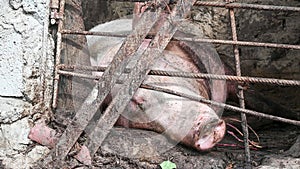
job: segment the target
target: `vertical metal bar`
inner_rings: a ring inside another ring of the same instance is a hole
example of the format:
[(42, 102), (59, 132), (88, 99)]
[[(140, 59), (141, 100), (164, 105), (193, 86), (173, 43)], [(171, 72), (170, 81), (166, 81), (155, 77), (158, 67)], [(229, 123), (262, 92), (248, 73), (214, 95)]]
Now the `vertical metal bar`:
[[(90, 155), (93, 156), (96, 152), (101, 144), (108, 134), (119, 116), (124, 110), (126, 106), (137, 90), (144, 80), (147, 75), (150, 71), (152, 66), (155, 62), (161, 55), (161, 54), (175, 33), (177, 29), (177, 27), (167, 20), (160, 26), (160, 28), (158, 32), (148, 48), (142, 54), (141, 52), (142, 57), (138, 60), (134, 67), (129, 74), (127, 79), (117, 94), (103, 114), (99, 121), (98, 121), (94, 131), (92, 131), (89, 136), (90, 137), (89, 142), (87, 146), (90, 151)], [(182, 19), (190, 10), (196, 0), (188, 0), (184, 2), (178, 1), (172, 12), (170, 17), (173, 21), (178, 22), (178, 19)]]
[(50, 2), (50, 6), (53, 8), (57, 8), (58, 10), (59, 6), (59, 0), (51, 0)]
[[(250, 165), (251, 159), (249, 146), (248, 137), (247, 119), (245, 113), (241, 113), (241, 123), (244, 136), (245, 155), (245, 168), (251, 168), (251, 163)], [(235, 18), (234, 9), (229, 9), (229, 13), (230, 17), (232, 34), (233, 41), (237, 41), (238, 40), (237, 38), (236, 23)], [(237, 77), (241, 76), (240, 59), (238, 47), (237, 45), (233, 45), (234, 54), (235, 58), (236, 72)], [(242, 88), (239, 84), (238, 89), (239, 101), (240, 107), (244, 109), (245, 108), (244, 93)], [(226, 2), (230, 3), (230, 0), (226, 0)]]
[[(40, 165), (43, 166), (48, 164), (52, 161), (63, 161), (72, 147), (75, 143), (80, 135), (94, 115), (116, 82), (121, 75), (130, 59), (131, 58), (127, 58), (136, 51), (141, 44), (143, 40), (150, 30), (161, 14), (161, 12), (152, 12), (148, 12), (143, 14), (141, 18), (141, 23), (138, 24), (130, 35), (128, 36), (116, 55), (114, 57), (112, 62), (100, 78), (99, 83), (93, 89), (88, 97), (89, 99), (95, 92), (100, 91), (105, 91), (97, 96), (96, 100), (86, 99), (83, 103), (70, 124), (69, 124), (57, 143), (55, 147), (44, 159)], [(151, 22), (148, 24), (144, 23)]]
[(99, 107), (107, 96), (115, 84), (117, 80), (121, 75), (130, 59), (128, 57), (135, 53), (135, 52), (141, 44), (143, 40), (146, 36), (154, 24), (158, 19), (161, 13), (162, 12), (152, 12), (148, 12), (143, 14), (141, 19), (141, 23), (137, 24), (135, 28), (132, 33), (128, 36), (117, 53), (114, 57), (111, 63), (100, 78), (98, 83), (92, 90), (90, 95), (98, 91), (98, 95), (95, 101), (91, 101), (88, 99), (86, 99), (77, 112), (71, 123), (68, 126), (60, 138), (55, 148), (55, 155), (57, 159), (63, 160), (67, 155), (69, 151), (75, 143), (82, 132), (97, 111)]
[[(57, 107), (57, 103), (58, 89), (58, 85), (60, 77), (59, 72), (58, 74), (59, 67), (56, 65), (60, 65), (61, 55), (62, 40), (62, 36), (61, 32), (63, 29), (63, 21), (61, 17), (58, 21), (57, 41), (56, 46), (56, 51), (55, 68), (54, 82), (53, 93), (53, 100), (52, 107), (55, 108)], [(65, 0), (60, 0), (59, 16), (64, 16)]]

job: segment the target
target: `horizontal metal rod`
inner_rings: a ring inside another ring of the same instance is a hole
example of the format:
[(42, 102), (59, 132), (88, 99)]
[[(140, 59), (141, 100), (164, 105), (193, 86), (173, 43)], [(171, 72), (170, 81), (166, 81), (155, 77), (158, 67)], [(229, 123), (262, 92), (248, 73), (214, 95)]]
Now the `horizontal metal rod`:
[(213, 39), (195, 38), (190, 38), (178, 37), (173, 37), (177, 40), (188, 41), (198, 42), (211, 43), (223, 44), (230, 45), (250, 46), (257, 47), (265, 47), (280, 48), (291, 49), (295, 49), (300, 50), (300, 45), (292, 45), (286, 44), (268, 43), (260, 42), (242, 41), (225, 40)]
[[(204, 97), (198, 96), (199, 97), (189, 95), (171, 90), (163, 88), (153, 86), (145, 84), (143, 84), (139, 87), (151, 90), (154, 90), (167, 93), (178, 96), (186, 98), (200, 102), (206, 103), (207, 104), (211, 104), (216, 106), (223, 107), (228, 110), (231, 110), (237, 112), (248, 114), (273, 120), (278, 121), (279, 121), (295, 125), (300, 126), (300, 121), (292, 120), (280, 117), (269, 115), (255, 111), (241, 108), (226, 104), (217, 102), (210, 100), (202, 98)], [(84, 74), (80, 73), (71, 72), (60, 70), (59, 69), (58, 73), (69, 76), (75, 76), (84, 78), (95, 79), (99, 79), (99, 76), (89, 75)], [(124, 81), (118, 80), (117, 79), (117, 83), (122, 84), (123, 82)]]
[(141, 88), (158, 91), (174, 95), (182, 97), (196, 101), (204, 103), (209, 104), (220, 107), (224, 107), (225, 109), (230, 110), (237, 112), (243, 113), (255, 116), (266, 118), (271, 120), (283, 122), (295, 125), (300, 126), (300, 121), (288, 119), (271, 115), (266, 114), (259, 112), (247, 109), (241, 108), (223, 103), (220, 103), (215, 101), (209, 100), (199, 96), (193, 96), (182, 93), (168, 89), (158, 87), (149, 85), (147, 84), (143, 84), (142, 83)]
[(69, 30), (63, 29), (65, 30), (61, 30), (60, 33), (63, 34), (70, 34), (83, 35), (87, 35), (102, 36), (118, 37), (126, 37), (128, 36), (130, 32), (119, 33), (105, 32), (99, 32), (85, 31), (73, 30)]
[[(212, 43), (230, 45), (250, 46), (263, 47), (281, 48), (290, 49), (295, 49), (300, 50), (300, 45), (281, 44), (273, 43), (256, 42), (248, 41), (241, 41), (225, 40), (215, 39), (195, 38), (190, 38), (174, 36), (174, 39), (178, 40), (187, 41), (197, 42)], [(121, 37), (125, 37), (129, 34), (127, 33), (118, 33), (98, 32), (81, 31), (67, 30), (62, 30), (61, 33), (64, 34), (68, 34), (87, 35), (102, 36)]]
[[(284, 6), (266, 5), (255, 4), (239, 3), (228, 3), (224, 2), (206, 1), (198, 1), (193, 5), (198, 6), (209, 6), (214, 7), (233, 8), (250, 9), (257, 10), (261, 10), (280, 11), (290, 11), (299, 12), (300, 10), (300, 8), (298, 7)], [(146, 2), (150, 0), (116, 0), (114, 1), (125, 2)]]
[[(173, 77), (194, 78), (211, 79), (224, 80), (242, 82), (257, 83), (261, 83), (274, 84), (282, 86), (300, 86), (300, 81), (298, 80), (288, 80), (282, 79), (268, 78), (254, 77), (240, 76), (240, 77), (229, 75), (220, 75), (201, 73), (178, 72), (171, 71), (155, 70), (151, 70), (149, 74), (147, 75), (151, 75), (168, 76)], [(68, 75), (72, 75), (81, 77), (86, 78), (95, 79), (99, 79), (99, 76), (96, 76), (79, 73), (74, 72), (64, 71), (65, 70), (76, 70), (99, 71), (103, 71), (107, 68), (106, 67), (94, 66), (68, 65), (58, 65), (59, 69), (63, 69), (64, 70), (59, 70), (58, 73)], [(124, 71), (125, 73), (129, 73), (130, 69), (126, 68)]]
[(238, 3), (228, 3), (224, 2), (206, 1), (198, 1), (193, 5), (198, 6), (208, 6), (215, 7), (232, 8), (250, 9), (257, 10), (262, 10), (279, 11), (287, 11), (300, 12), (300, 8), (298, 7), (283, 6), (267, 5), (254, 4)]

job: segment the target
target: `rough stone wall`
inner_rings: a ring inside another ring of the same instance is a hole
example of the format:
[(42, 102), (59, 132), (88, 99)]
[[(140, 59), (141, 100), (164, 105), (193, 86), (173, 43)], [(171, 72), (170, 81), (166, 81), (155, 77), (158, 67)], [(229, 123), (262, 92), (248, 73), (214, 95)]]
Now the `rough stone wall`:
[(48, 32), (49, 0), (1, 0), (0, 4), (0, 69), (0, 159), (6, 168), (28, 168), (29, 164), (35, 160), (41, 155), (43, 148), (38, 146), (33, 149), (28, 149), (28, 145), (32, 143), (27, 137), (29, 132), (32, 120), (35, 120), (41, 116), (47, 114), (50, 110), (51, 104), (53, 76), (53, 54), (54, 44)]
[[(299, 12), (266, 11), (260, 10), (255, 10), (235, 9), (238, 39), (244, 41), (250, 41), (276, 43), (299, 44), (300, 40), (300, 29)], [(299, 50), (290, 50), (271, 48), (245, 47), (240, 47), (242, 70), (246, 75), (282, 78), (291, 79), (300, 79), (299, 56)], [(224, 39), (232, 39), (231, 37), (230, 22), (227, 9), (222, 8), (200, 7), (196, 7), (192, 19), (201, 26), (207, 36), (211, 38)], [(299, 6), (300, 2), (295, 0), (278, 1), (270, 0), (241, 0), (237, 2), (242, 2), (256, 4), (282, 5), (287, 6)], [(217, 48), (219, 52), (225, 59), (234, 57), (231, 46), (220, 45)]]
[[(294, 12), (272, 11), (255, 10), (235, 9), (235, 14), (238, 40), (247, 41), (293, 44), (298, 45), (300, 44), (300, 12)], [(300, 50), (295, 50), (274, 48), (252, 47), (247, 47), (239, 46), (241, 62), (242, 75), (260, 77), (267, 77), (298, 80), (300, 79)], [(195, 24), (198, 24), (208, 38), (232, 40), (228, 9), (212, 7), (195, 7), (191, 17)], [(300, 103), (299, 101), (300, 91), (299, 87), (275, 87), (271, 85), (255, 85), (250, 88), (259, 90), (272, 100), (285, 106), (296, 112), (299, 112)], [(236, 2), (241, 2), (253, 4), (276, 5), (290, 6), (299, 7), (300, 4), (299, 0), (284, 0), (280, 1), (276, 0), (240, 0)], [(234, 58), (233, 49), (231, 45), (215, 45), (218, 52), (222, 60), (233, 68), (235, 63)], [(221, 2), (224, 0), (215, 0)]]
[(133, 10), (132, 10), (134, 5), (132, 2), (128, 2), (108, 1), (102, 1), (88, 0), (84, 0), (82, 3), (84, 20), (85, 22), (85, 28), (88, 30), (97, 25), (105, 22), (124, 17), (130, 17), (130, 15), (132, 15)]

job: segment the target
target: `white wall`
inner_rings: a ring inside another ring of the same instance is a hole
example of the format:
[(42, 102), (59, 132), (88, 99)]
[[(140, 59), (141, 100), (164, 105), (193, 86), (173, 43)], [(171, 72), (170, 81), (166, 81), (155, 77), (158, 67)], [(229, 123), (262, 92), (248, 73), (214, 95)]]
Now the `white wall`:
[[(24, 151), (31, 142), (27, 138), (30, 127), (30, 121), (39, 116), (49, 113), (51, 103), (53, 76), (53, 53), (54, 45), (48, 32), (49, 0), (1, 0), (0, 3), (0, 91), (0, 158), (4, 163), (6, 168), (25, 168), (35, 159), (31, 152), (25, 155)], [(31, 151), (37, 151), (40, 147)]]

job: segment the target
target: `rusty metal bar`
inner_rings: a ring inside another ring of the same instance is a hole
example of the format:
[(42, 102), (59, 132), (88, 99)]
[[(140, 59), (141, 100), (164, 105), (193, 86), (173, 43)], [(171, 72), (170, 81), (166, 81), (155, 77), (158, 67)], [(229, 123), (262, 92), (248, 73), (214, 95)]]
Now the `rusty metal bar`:
[[(56, 45), (56, 53), (55, 64), (58, 65), (60, 64), (61, 56), (62, 38), (62, 34), (59, 32), (62, 30), (63, 26), (63, 22), (60, 18), (58, 21), (57, 44)], [(58, 85), (60, 77), (58, 71), (59, 70), (58, 67), (55, 67), (54, 78), (53, 94), (53, 98), (52, 107), (55, 108), (57, 107), (58, 88)], [(62, 15), (63, 17), (64, 13), (65, 0), (60, 0), (60, 4), (59, 13), (61, 17)]]
[(205, 6), (216, 7), (231, 8), (229, 9), (236, 8), (245, 9), (262, 10), (279, 11), (287, 11), (300, 12), (300, 8), (298, 7), (281, 6), (267, 5), (252, 4), (242, 3), (230, 3), (224, 2), (206, 1), (197, 1), (195, 4), (195, 6)]
[[(261, 83), (274, 84), (282, 86), (300, 86), (300, 81), (298, 80), (291, 80), (279, 79), (271, 78), (251, 77), (243, 76), (223, 75), (210, 74), (202, 73), (179, 72), (172, 71), (156, 70), (155, 70), (151, 70), (148, 75), (152, 75), (167, 76), (173, 77), (194, 78), (211, 79), (224, 80), (241, 82), (254, 83)], [(58, 70), (59, 75), (60, 74), (85, 78), (93, 79), (97, 80), (101, 77), (85, 74), (72, 72), (63, 70), (73, 70), (75, 69), (82, 70), (95, 71), (99, 71), (103, 72), (108, 67), (94, 66), (93, 66), (71, 65), (58, 65), (62, 70)], [(132, 70), (131, 69), (125, 68), (123, 73), (128, 73)]]
[(289, 80), (270, 78), (252, 77), (242, 76), (224, 75), (209, 74), (203, 73), (199, 73), (179, 72), (174, 72), (158, 70), (153, 70), (151, 71), (150, 71), (149, 75), (153, 75), (168, 76), (177, 77), (194, 78), (213, 79), (224, 80), (235, 81), (239, 82), (256, 83), (263, 83), (274, 84), (282, 86), (300, 86), (300, 81), (294, 80)]
[[(62, 38), (62, 34), (60, 32), (63, 28), (63, 21), (61, 17), (60, 19), (58, 19), (57, 37), (56, 50), (55, 61), (55, 65), (59, 65), (60, 64), (61, 56)], [(58, 89), (59, 81), (60, 80), (59, 67), (56, 66), (54, 72), (54, 79), (53, 90), (53, 94), (52, 107), (55, 108), (57, 107)], [(53, 154), (55, 153), (55, 149), (53, 149), (43, 160), (39, 161), (36, 165), (40, 167), (44, 166), (44, 164), (47, 164), (53, 160), (51, 155), (49, 154)], [(65, 2), (65, 0), (60, 0), (59, 5), (59, 14), (60, 16), (64, 16)]]
[(68, 34), (83, 35), (87, 35), (102, 36), (120, 37), (127, 37), (130, 33), (131, 32), (124, 33), (120, 33), (104, 32), (97, 32), (85, 31), (69, 30), (65, 29), (60, 31), (62, 35), (63, 34)]
[(67, 71), (62, 70), (58, 70), (58, 73), (62, 75), (70, 76), (74, 76), (83, 78), (90, 79), (98, 80), (102, 77), (101, 76), (97, 76), (93, 75), (80, 73)]
[[(243, 113), (252, 115), (265, 118), (272, 120), (283, 122), (295, 125), (300, 126), (300, 121), (298, 121), (282, 118), (275, 116), (269, 115), (259, 112), (246, 109), (242, 109), (238, 107), (233, 106), (223, 103), (221, 103), (209, 100), (206, 100), (200, 96), (196, 97), (195, 96), (191, 96), (168, 89), (162, 88), (157, 87), (146, 84), (143, 84), (139, 87), (151, 90), (154, 90), (171, 94), (193, 100), (201, 102), (216, 105), (214, 106), (224, 107), (229, 110), (231, 110), (237, 112), (243, 112)], [(86, 74), (72, 72), (64, 71), (60, 70), (59, 72), (63, 75), (72, 76), (78, 76), (78, 77), (94, 79), (96, 80), (100, 78), (99, 76), (90, 75)], [(118, 80), (117, 83), (122, 84), (124, 83), (124, 81)], [(150, 74), (151, 70), (149, 73)]]
[[(250, 161), (251, 163), (251, 158), (249, 144), (249, 134), (247, 124), (247, 118), (245, 113), (241, 113), (241, 122), (243, 133), (244, 138), (245, 154), (245, 168), (249, 168), (251, 166)], [(237, 36), (236, 25), (234, 10), (234, 9), (231, 8), (228, 10), (229, 12), (231, 24), (232, 35), (233, 41), (237, 41), (238, 40)], [(235, 58), (236, 74), (237, 77), (240, 77), (241, 75), (240, 61), (240, 57), (239, 50), (237, 45), (233, 45), (233, 50)], [(245, 109), (244, 91), (243, 90), (242, 86), (239, 85), (238, 88), (238, 95), (240, 107), (243, 109)], [(230, 0), (226, 0), (226, 2), (230, 4)]]
[(51, 0), (49, 6), (52, 8), (59, 9), (59, 0)]
[(224, 107), (225, 109), (237, 112), (241, 112), (247, 114), (264, 118), (272, 120), (286, 123), (291, 124), (298, 126), (300, 126), (300, 121), (288, 119), (271, 115), (266, 114), (255, 111), (242, 108), (230, 105), (224, 103), (220, 103), (218, 102), (206, 99), (200, 96), (196, 96), (190, 95), (183, 93), (175, 91), (168, 89), (150, 85), (146, 84), (142, 84), (140, 87), (145, 89), (158, 91), (174, 95), (192, 100), (200, 102), (207, 104), (216, 105), (214, 106)]
[(300, 50), (300, 45), (294, 45), (284, 44), (270, 43), (256, 42), (246, 41), (242, 41), (224, 40), (214, 39), (196, 38), (189, 38), (179, 37), (175, 37), (176, 40), (188, 41), (199, 42), (213, 43), (222, 44), (233, 45), (246, 46), (263, 47), (280, 48), (291, 49), (295, 49)]
[[(229, 45), (251, 46), (258, 47), (267, 47), (276, 48), (295, 49), (300, 50), (300, 45), (281, 44), (275, 43), (256, 42), (248, 41), (239, 41), (215, 39), (197, 38), (189, 38), (177, 36), (172, 37), (176, 40), (187, 41), (198, 42), (213, 43)], [(129, 34), (125, 33), (118, 33), (98, 32), (81, 31), (69, 30), (62, 30), (61, 33), (64, 34), (70, 34), (85, 35), (104, 36), (121, 37), (125, 37)]]
[(90, 151), (91, 157), (95, 154), (101, 144), (120, 115), (126, 107), (128, 103), (144, 80), (149, 72), (151, 67), (159, 57), (177, 30), (177, 27), (172, 24), (185, 16), (190, 10), (196, 0), (187, 0), (183, 3), (182, 1), (178, 1), (171, 14), (168, 19), (172, 19), (173, 23), (166, 20), (160, 25), (160, 29), (152, 41), (150, 45), (142, 55), (141, 59), (137, 61), (137, 62), (132, 70), (129, 74), (124, 84), (112, 101), (101, 117), (97, 124), (96, 128), (90, 133), (90, 137), (89, 142), (87, 146)]
[(98, 91), (97, 99), (93, 101), (85, 100), (73, 119), (73, 120), (67, 127), (64, 133), (63, 133), (55, 147), (56, 151), (56, 159), (63, 160), (67, 155), (70, 150), (77, 140), (84, 129), (97, 111), (99, 107), (107, 96), (126, 66), (129, 61), (128, 57), (135, 53), (147, 34), (150, 30), (154, 24), (158, 20), (160, 12), (152, 12), (148, 11), (142, 14), (141, 21), (136, 26), (132, 33), (128, 36), (117, 53), (113, 58), (113, 60), (109, 67), (105, 70), (98, 83), (93, 89), (90, 95), (92, 95)]

